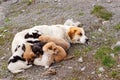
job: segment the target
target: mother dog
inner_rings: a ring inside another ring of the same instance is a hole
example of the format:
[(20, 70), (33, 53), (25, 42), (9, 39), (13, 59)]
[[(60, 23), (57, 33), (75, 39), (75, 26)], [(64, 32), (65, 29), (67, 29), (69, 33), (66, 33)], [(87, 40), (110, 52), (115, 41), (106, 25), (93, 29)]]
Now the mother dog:
[[(62, 25), (38, 25), (40, 26), (36, 26), (32, 28), (28, 29), (22, 31), (17, 33), (14, 38), (12, 44), (12, 53), (15, 53), (17, 49), (16, 48), (20, 45), (17, 45), (22, 43), (25, 44), (27, 42), (33, 43), (39, 39), (37, 38), (41, 35), (48, 35), (53, 37), (65, 39), (67, 42), (72, 43), (86, 43), (88, 42), (88, 38), (86, 37), (84, 29), (76, 26)], [(68, 21), (67, 23), (69, 23)]]

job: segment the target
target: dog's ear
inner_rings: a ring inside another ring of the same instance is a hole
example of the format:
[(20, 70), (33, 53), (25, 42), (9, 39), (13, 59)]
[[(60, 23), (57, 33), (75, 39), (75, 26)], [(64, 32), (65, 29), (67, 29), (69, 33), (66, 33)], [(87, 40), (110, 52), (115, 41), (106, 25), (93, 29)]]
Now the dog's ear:
[(52, 45), (47, 48), (50, 50), (52, 50)]
[(68, 32), (68, 34), (71, 40), (72, 40), (77, 30), (73, 28), (71, 28)]

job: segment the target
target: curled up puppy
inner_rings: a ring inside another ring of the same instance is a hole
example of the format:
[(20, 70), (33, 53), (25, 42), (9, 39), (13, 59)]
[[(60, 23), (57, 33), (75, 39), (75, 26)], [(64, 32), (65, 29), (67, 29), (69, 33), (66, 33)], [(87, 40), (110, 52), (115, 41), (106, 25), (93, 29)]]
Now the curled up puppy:
[(42, 47), (47, 43), (43, 42), (39, 42), (41, 41), (38, 42), (33, 44), (27, 43), (26, 43), (25, 47), (26, 49), (23, 55), (23, 57), (27, 62), (28, 60), (28, 64), (33, 64), (34, 59), (43, 55), (43, 52)]
[(50, 65), (55, 62), (59, 62), (63, 60), (64, 60), (64, 59), (67, 55), (67, 54), (63, 48), (59, 46), (58, 46), (53, 42), (49, 42), (43, 46), (43, 52), (44, 52), (42, 56), (43, 57), (37, 58), (34, 60), (34, 64), (37, 65), (45, 66), (45, 68), (49, 68)]
[(70, 46), (70, 43), (69, 43), (63, 39), (61, 38), (52, 37), (47, 35), (41, 35), (41, 37), (40, 35), (38, 39), (42, 42), (53, 42), (57, 45), (61, 46), (61, 47), (65, 49), (63, 50), (68, 50)]

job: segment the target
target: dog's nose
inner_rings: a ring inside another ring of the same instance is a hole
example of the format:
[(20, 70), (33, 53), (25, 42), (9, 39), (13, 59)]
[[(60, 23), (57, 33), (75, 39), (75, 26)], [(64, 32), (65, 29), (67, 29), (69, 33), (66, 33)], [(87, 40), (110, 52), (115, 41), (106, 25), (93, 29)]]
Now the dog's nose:
[(88, 44), (89, 39), (87, 37), (86, 42)]

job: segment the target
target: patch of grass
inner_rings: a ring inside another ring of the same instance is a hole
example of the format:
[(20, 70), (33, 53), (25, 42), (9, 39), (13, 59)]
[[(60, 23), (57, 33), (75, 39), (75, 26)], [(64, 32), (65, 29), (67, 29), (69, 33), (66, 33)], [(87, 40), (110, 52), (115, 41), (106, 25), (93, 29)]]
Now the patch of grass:
[(120, 79), (120, 71), (119, 70), (117, 71), (118, 70), (114, 70), (109, 73), (109, 74), (112, 78), (116, 78), (118, 80)]
[(31, 5), (34, 1), (35, 0), (28, 0), (27, 5)]
[(76, 51), (75, 49), (74, 55), (77, 57), (81, 55), (81, 51), (77, 49)]
[(10, 19), (9, 18), (5, 18), (4, 21), (6, 22), (10, 22)]
[(10, 27), (2, 27), (4, 28), (0, 28), (0, 36), (1, 34), (0, 39), (0, 45), (3, 45), (7, 42), (11, 41), (11, 40), (13, 36), (13, 34), (9, 31), (10, 29)]
[(81, 12), (77, 15), (82, 16), (85, 14)]
[(116, 63), (116, 61), (110, 56), (111, 55), (109, 54), (114, 52), (111, 48), (103, 46), (104, 47), (100, 47), (97, 51), (95, 55), (95, 58), (101, 61), (102, 65), (103, 65), (109, 68), (114, 66)]
[(117, 47), (114, 47), (113, 51), (116, 52), (120, 52), (120, 46), (115, 46)]
[(112, 16), (112, 13), (107, 10), (102, 6), (98, 5), (94, 6), (94, 7), (91, 13), (91, 14), (95, 14), (94, 15), (105, 20), (109, 20)]
[(112, 49), (108, 47), (102, 46), (104, 47), (100, 47), (97, 51), (95, 55), (95, 58), (98, 59), (103, 59), (105, 55), (106, 56), (110, 54), (111, 52), (112, 54)]
[(120, 23), (114, 26), (113, 27), (113, 28), (118, 29), (120, 29)]
[(116, 62), (111, 56), (104, 56), (102, 60), (102, 64), (107, 67), (110, 68), (117, 63)]

